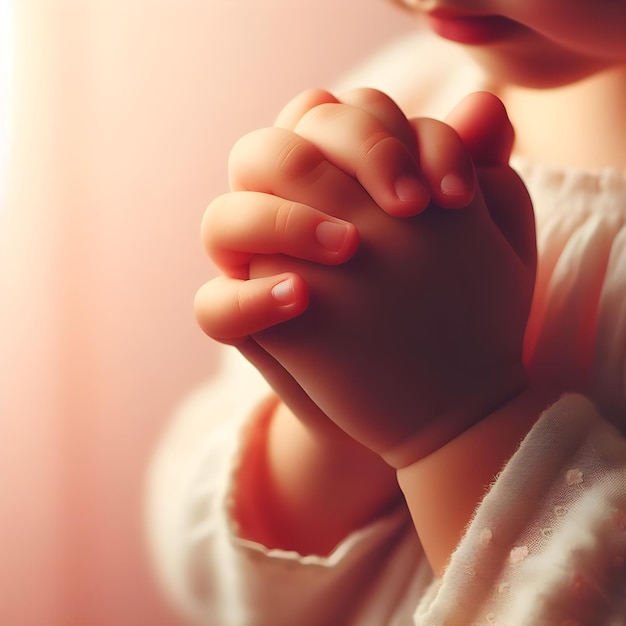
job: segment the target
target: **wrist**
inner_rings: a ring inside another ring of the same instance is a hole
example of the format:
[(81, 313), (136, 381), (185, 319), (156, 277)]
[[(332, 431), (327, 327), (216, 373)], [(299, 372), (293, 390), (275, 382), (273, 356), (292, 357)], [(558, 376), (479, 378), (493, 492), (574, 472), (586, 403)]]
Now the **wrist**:
[[(238, 473), (234, 512), (242, 537), (262, 544), (268, 548), (295, 551), (303, 555), (309, 554), (326, 555), (351, 532), (369, 523), (396, 505), (402, 498), (397, 484), (395, 472), (376, 455), (339, 431), (307, 428), (284, 404), (276, 399), (267, 403), (248, 436), (242, 462)], [(365, 482), (369, 489), (360, 489)]]
[(461, 537), (477, 506), (493, 481), (542, 413), (559, 396), (555, 390), (532, 385), (437, 450), (409, 466), (397, 470), (398, 482), (410, 509), (413, 521), (433, 570), (440, 575)]
[(519, 363), (507, 368), (503, 367), (496, 371), (478, 373), (472, 378), (466, 377), (464, 384), (446, 389), (444, 394), (446, 398), (444, 405), (426, 411), (428, 418), (419, 420), (422, 424), (414, 435), (405, 438), (398, 444), (380, 453), (381, 457), (390, 465), (398, 470), (412, 465), (436, 452), (460, 436), (523, 392), (527, 385), (527, 377), (524, 367)]

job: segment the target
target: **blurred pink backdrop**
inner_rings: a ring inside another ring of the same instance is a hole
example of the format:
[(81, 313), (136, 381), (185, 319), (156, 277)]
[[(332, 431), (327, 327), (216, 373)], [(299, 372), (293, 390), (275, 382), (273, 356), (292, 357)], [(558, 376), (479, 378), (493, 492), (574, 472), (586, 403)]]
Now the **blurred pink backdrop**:
[(0, 338), (0, 624), (8, 626), (169, 626), (178, 624), (153, 581), (142, 532), (144, 470), (160, 431), (183, 395), (212, 373), (212, 346), (196, 328), (192, 315), (193, 292), (212, 272), (199, 242), (199, 222), (209, 199), (226, 190), (226, 160), (230, 146), (242, 133), (270, 123), (283, 102), (306, 86), (328, 86), (363, 55), (410, 28), (409, 20), (379, 0), (15, 0), (15, 52), (12, 141), (8, 167), (8, 190), (0, 214)]

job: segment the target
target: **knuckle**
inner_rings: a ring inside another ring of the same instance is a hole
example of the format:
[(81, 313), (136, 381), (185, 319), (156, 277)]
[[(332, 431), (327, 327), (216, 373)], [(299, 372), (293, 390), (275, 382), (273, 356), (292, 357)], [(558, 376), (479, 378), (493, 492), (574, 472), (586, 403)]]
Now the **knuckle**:
[(222, 194), (211, 201), (205, 210), (201, 222), (200, 230), (201, 234), (201, 238), (206, 250), (210, 252), (214, 248), (216, 241), (221, 232), (220, 227), (223, 223), (224, 216), (228, 214), (229, 210), (233, 202), (232, 194)]
[(193, 308), (196, 321), (198, 325), (205, 334), (211, 337), (216, 337), (217, 333), (216, 322), (213, 312), (210, 306), (212, 299), (208, 285), (203, 285), (196, 293), (194, 300), (194, 304)]
[(315, 177), (318, 169), (324, 160), (322, 154), (316, 146), (302, 137), (289, 130), (272, 127), (253, 131), (239, 139), (231, 150), (229, 158), (229, 173), (232, 181), (236, 181), (236, 187), (246, 189), (250, 187), (246, 182), (257, 180), (259, 176), (274, 180), (300, 180)]
[(279, 151), (276, 157), (276, 169), (279, 176), (287, 180), (294, 181), (300, 181), (304, 180), (310, 182), (318, 176), (320, 168), (324, 160), (322, 154), (314, 145), (299, 137), (294, 137), (289, 141), (287, 141)]
[(335, 96), (329, 91), (325, 89), (313, 87), (305, 90), (301, 94), (302, 96), (313, 102), (322, 102), (326, 103), (329, 102), (336, 101)]
[(286, 235), (290, 232), (292, 224), (297, 215), (297, 210), (296, 205), (294, 202), (287, 200), (282, 200), (276, 209), (274, 219), (274, 231), (280, 235)]
[(411, 139), (411, 131), (407, 117), (397, 103), (388, 95), (374, 88), (365, 87), (348, 92), (345, 97), (347, 104), (360, 108), (366, 111), (388, 129), (393, 134), (403, 138), (406, 141)]
[(228, 168), (230, 173), (235, 173), (241, 168), (249, 162), (251, 154), (255, 154), (259, 148), (262, 132), (257, 130), (242, 136), (234, 143), (230, 151), (228, 159)]
[(334, 102), (324, 102), (308, 110), (302, 117), (296, 128), (296, 132), (302, 131), (307, 135), (314, 133), (321, 128), (337, 123), (344, 123), (344, 119), (352, 113), (351, 107), (342, 103)]
[(305, 113), (319, 106), (330, 103), (336, 103), (336, 99), (329, 91), (319, 88), (313, 88), (303, 91), (298, 97), (299, 103)]
[(306, 113), (313, 108), (321, 104), (331, 102), (337, 102), (337, 99), (328, 91), (314, 88), (302, 92), (290, 101), (282, 110), (277, 117), (275, 125), (285, 128), (294, 128), (302, 117)]
[(224, 209), (232, 203), (232, 193), (225, 193), (217, 196), (211, 200), (205, 210), (203, 217), (203, 223), (213, 221), (219, 220), (221, 216), (225, 213)]
[(379, 107), (396, 106), (393, 100), (388, 95), (377, 89), (369, 87), (361, 87), (353, 90), (348, 94), (353, 102), (356, 104), (367, 105), (373, 105), (377, 108)]
[(463, 147), (463, 142), (457, 131), (450, 125), (440, 120), (428, 118), (425, 119), (425, 124), (430, 125), (430, 131), (434, 137), (439, 138), (440, 140), (445, 142), (460, 149)]
[(234, 306), (234, 318), (239, 319), (244, 318), (250, 307), (251, 303), (251, 299), (250, 295), (246, 289), (240, 288), (236, 290), (235, 295), (233, 306)]
[[(419, 119), (416, 125), (419, 159), (421, 168), (434, 185), (439, 185), (441, 176), (448, 173), (452, 170), (465, 169), (469, 172), (473, 169), (471, 158), (463, 141), (455, 129), (440, 121), (428, 118)], [(436, 177), (440, 180), (432, 180), (432, 176)]]
[(267, 165), (272, 162), (272, 156), (283, 150), (285, 145), (293, 141), (293, 132), (273, 127), (267, 127), (252, 131), (239, 138), (232, 147), (228, 159), (228, 170), (232, 188), (239, 190), (244, 190), (249, 188), (259, 176), (266, 176), (272, 174)]
[[(336, 146), (339, 136), (349, 140), (352, 152), (360, 163), (366, 162), (377, 155), (381, 149), (388, 150), (387, 146), (391, 147), (399, 141), (384, 124), (369, 111), (345, 104), (328, 104), (319, 106), (310, 111), (302, 118), (301, 123), (296, 130), (309, 137), (321, 136), (331, 145)], [(372, 97), (385, 97), (372, 89)]]
[(376, 159), (381, 155), (387, 154), (392, 150), (397, 150), (399, 142), (394, 136), (383, 130), (378, 130), (364, 137), (359, 149), (362, 161), (366, 163)]

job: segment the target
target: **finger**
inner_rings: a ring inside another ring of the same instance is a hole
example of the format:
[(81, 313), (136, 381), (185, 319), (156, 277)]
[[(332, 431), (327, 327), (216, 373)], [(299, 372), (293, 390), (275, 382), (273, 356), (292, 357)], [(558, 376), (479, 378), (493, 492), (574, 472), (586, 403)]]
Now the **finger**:
[(207, 252), (215, 264), (231, 277), (248, 278), (248, 265), (251, 258), (258, 254), (283, 254), (315, 262), (334, 265), (347, 261), (356, 251), (358, 244), (358, 232), (353, 224), (330, 216), (323, 212), (306, 205), (263, 193), (242, 191), (219, 196), (208, 207), (202, 223), (202, 234)]
[(458, 133), (450, 126), (443, 122), (428, 118), (419, 118), (411, 121), (417, 139), (420, 163), (423, 174), (431, 189), (433, 204), (443, 208), (459, 208), (467, 206), (473, 199), (476, 187), (474, 167), (468, 150)]
[(412, 155), (417, 159), (417, 146), (412, 126), (404, 113), (392, 98), (378, 90), (370, 88), (356, 88), (339, 95), (342, 103), (364, 110), (382, 123), (390, 133), (399, 139), (407, 148)]
[(303, 92), (295, 97), (284, 107), (275, 120), (274, 126), (290, 130), (293, 130), (304, 114), (313, 108), (321, 104), (332, 103), (337, 103), (340, 101), (329, 92), (321, 89), (312, 89)]
[(229, 171), (231, 188), (236, 191), (254, 191), (270, 194), (314, 207), (330, 215), (350, 221), (353, 215), (359, 208), (372, 201), (369, 195), (357, 180), (328, 161), (317, 146), (292, 131), (273, 127), (251, 132), (237, 141), (230, 154)]
[[(324, 104), (344, 104), (356, 108), (377, 120), (396, 138), (405, 146), (409, 154), (414, 156), (416, 152), (416, 144), (412, 128), (403, 112), (390, 97), (378, 90), (367, 88), (358, 88), (341, 94), (340, 100), (325, 90), (311, 90), (304, 92), (292, 100), (283, 110), (277, 119), (276, 125), (287, 129), (298, 129), (298, 125), (302, 118), (313, 109)], [(396, 180), (392, 182), (394, 196), (399, 196), (405, 201), (409, 201), (414, 193), (415, 180)], [(404, 205), (398, 210), (396, 197), (389, 207), (389, 212), (404, 215), (416, 213), (425, 208), (427, 200), (420, 201), (417, 209), (409, 209)], [(379, 164), (375, 163), (376, 174), (384, 173), (384, 167), (394, 163), (382, 153)], [(322, 150), (330, 161), (336, 162), (333, 157), (335, 153), (332, 147), (327, 145), (324, 151), (324, 145), (310, 137)], [(377, 192), (368, 187), (368, 191), (377, 199), (384, 202), (380, 195), (376, 198)], [(350, 174), (355, 174), (356, 168), (352, 166), (345, 167), (345, 162), (344, 167)], [(420, 197), (424, 194), (424, 188), (419, 188)], [(418, 186), (421, 181), (418, 175)]]
[(401, 139), (393, 135), (381, 121), (364, 109), (343, 104), (326, 103), (309, 110), (295, 127), (295, 132), (316, 145), (324, 157), (348, 174), (356, 178), (378, 205), (385, 211), (393, 215), (402, 216), (414, 215), (425, 209), (430, 199), (430, 194), (422, 178), (414, 156)]
[(215, 278), (204, 285), (198, 290), (194, 303), (194, 310), (199, 326), (207, 335), (220, 342), (236, 345), (244, 341), (248, 336), (300, 315), (307, 307), (309, 299), (308, 287), (297, 274), (285, 273), (282, 274), (249, 280), (240, 280), (222, 276)]
[(455, 128), (469, 151), (476, 165), (479, 182), (488, 208), (493, 220), (525, 265), (534, 273), (536, 265), (536, 240), (534, 215), (530, 198), (524, 185), (519, 177), (508, 165), (514, 142), (514, 130), (503, 104), (495, 95), (485, 92), (478, 92), (469, 95), (460, 102), (446, 118), (446, 122)]
[(454, 108), (446, 118), (446, 123), (450, 124), (459, 134), (477, 165), (495, 165), (508, 163), (514, 142), (514, 130), (503, 104), (496, 96), (487, 92), (477, 92), (466, 97)]
[(413, 154), (416, 150), (416, 143), (410, 123), (403, 112), (393, 99), (386, 94), (376, 89), (364, 87), (365, 88), (357, 88), (341, 93), (339, 98), (327, 91), (320, 89), (312, 89), (302, 92), (290, 101), (279, 114), (274, 125), (283, 128), (294, 130), (297, 124), (308, 111), (322, 104), (341, 103), (361, 109), (378, 119), (390, 132), (401, 140)]

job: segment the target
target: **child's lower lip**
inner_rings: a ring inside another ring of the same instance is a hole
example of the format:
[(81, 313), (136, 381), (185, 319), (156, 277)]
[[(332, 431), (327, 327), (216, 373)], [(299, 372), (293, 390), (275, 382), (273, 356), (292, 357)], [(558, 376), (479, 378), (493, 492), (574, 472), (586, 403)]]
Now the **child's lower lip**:
[(474, 16), (435, 11), (427, 15), (428, 22), (432, 30), (440, 36), (449, 40), (468, 45), (478, 45), (492, 43), (505, 38), (515, 30), (518, 24), (504, 17), (492, 15), (484, 16)]

